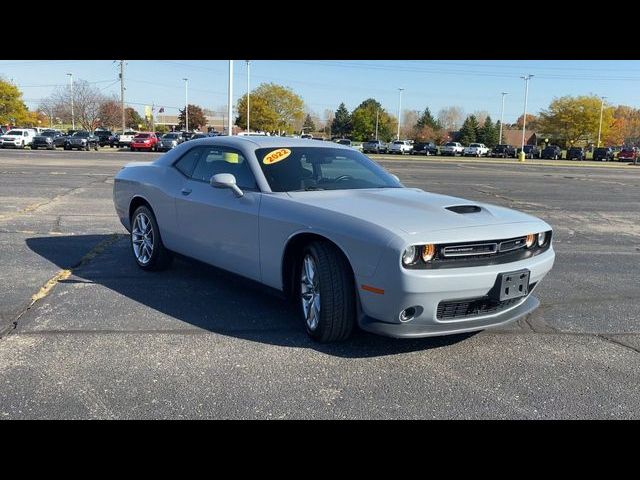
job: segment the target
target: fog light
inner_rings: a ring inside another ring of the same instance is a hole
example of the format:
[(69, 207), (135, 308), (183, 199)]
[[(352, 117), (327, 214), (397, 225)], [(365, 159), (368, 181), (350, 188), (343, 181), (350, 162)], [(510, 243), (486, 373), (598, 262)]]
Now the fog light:
[(416, 312), (416, 308), (414, 307), (410, 307), (400, 312), (399, 319), (402, 322), (407, 322), (411, 320), (415, 317)]
[(535, 234), (529, 234), (526, 236), (526, 240), (525, 242), (526, 248), (529, 248), (534, 245), (536, 238)]

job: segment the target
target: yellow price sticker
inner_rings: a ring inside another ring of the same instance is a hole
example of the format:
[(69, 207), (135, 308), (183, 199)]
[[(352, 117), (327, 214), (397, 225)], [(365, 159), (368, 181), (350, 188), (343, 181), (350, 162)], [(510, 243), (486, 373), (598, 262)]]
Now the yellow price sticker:
[(264, 157), (263, 162), (266, 165), (268, 165), (279, 162), (285, 159), (291, 154), (291, 150), (284, 148), (276, 150), (271, 152)]
[(239, 163), (239, 156), (237, 153), (229, 152), (225, 152), (224, 155), (224, 160), (229, 163)]

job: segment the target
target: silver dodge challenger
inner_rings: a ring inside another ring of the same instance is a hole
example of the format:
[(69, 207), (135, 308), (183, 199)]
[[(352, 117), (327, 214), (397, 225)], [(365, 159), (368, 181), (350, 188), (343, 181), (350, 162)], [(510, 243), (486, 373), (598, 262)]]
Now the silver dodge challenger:
[(275, 137), (224, 137), (203, 138), (181, 144), (155, 161), (130, 163), (116, 174), (113, 193), (115, 208), (124, 227), (130, 232), (131, 251), (140, 269), (159, 270), (168, 267), (176, 252), (265, 284), (298, 304), (300, 316), (311, 338), (324, 342), (346, 339), (357, 325), (367, 331), (394, 337), (421, 337), (475, 331), (510, 322), (534, 311), (540, 302), (531, 294), (554, 264), (551, 226), (538, 218), (506, 208), (404, 187), (399, 179), (353, 148), (316, 140)]

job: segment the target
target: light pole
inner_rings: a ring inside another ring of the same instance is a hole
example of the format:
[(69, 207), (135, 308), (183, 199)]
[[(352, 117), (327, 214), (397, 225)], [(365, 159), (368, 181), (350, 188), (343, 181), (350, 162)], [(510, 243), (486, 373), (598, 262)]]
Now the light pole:
[(601, 135), (602, 125), (603, 113), (604, 101), (607, 97), (602, 96), (604, 97), (601, 97), (601, 102), (600, 119), (599, 124), (598, 139), (597, 146), (600, 147)]
[(376, 112), (376, 121), (375, 134), (376, 142), (378, 139), (378, 133), (379, 115), (379, 107)]
[(250, 133), (250, 61), (246, 59), (247, 71), (247, 116), (246, 114), (247, 120), (247, 133)]
[(229, 64), (228, 66), (229, 70), (228, 75), (228, 109), (227, 114), (228, 122), (227, 120), (228, 128), (228, 135), (231, 136), (233, 135), (232, 125), (233, 125), (232, 117), (233, 115), (233, 60), (229, 60)]
[(70, 82), (71, 102), (71, 107), (72, 125), (72, 129), (75, 130), (74, 106), (73, 82), (73, 74), (71, 73), (67, 73), (67, 74), (70, 78)]
[(503, 122), (504, 114), (505, 96), (508, 95), (508, 92), (503, 92), (501, 93), (502, 97), (502, 103), (501, 116), (499, 134), (499, 144), (502, 144), (502, 136)]
[(527, 105), (528, 95), (528, 87), (529, 81), (534, 75), (529, 74), (519, 77), (525, 80), (525, 95), (524, 108), (523, 123), (521, 151), (524, 152), (525, 137), (526, 125)]
[(188, 106), (188, 78), (183, 78), (183, 81), (185, 81), (185, 129), (188, 133), (189, 129)]
[(400, 140), (400, 136), (401, 116), (401, 111), (402, 93), (404, 89), (405, 88), (398, 88), (399, 92), (399, 96), (398, 115), (398, 119), (397, 136), (397, 140)]

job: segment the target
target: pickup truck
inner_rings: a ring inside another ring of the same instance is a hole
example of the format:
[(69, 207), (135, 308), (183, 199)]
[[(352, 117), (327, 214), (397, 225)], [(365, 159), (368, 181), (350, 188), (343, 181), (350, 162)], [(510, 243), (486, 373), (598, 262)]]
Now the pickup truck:
[(387, 153), (387, 145), (383, 142), (379, 140), (368, 141), (363, 143), (363, 153)]
[(472, 143), (464, 149), (463, 156), (474, 156), (479, 157), (488, 155), (490, 150), (484, 144), (480, 143)]
[(438, 151), (438, 147), (432, 142), (418, 142), (413, 145), (413, 149), (410, 154), (419, 155), (437, 155)]
[(458, 142), (449, 142), (440, 148), (441, 155), (455, 156), (458, 155), (464, 155), (464, 147)]
[(495, 146), (491, 152), (491, 157), (510, 158), (516, 158), (516, 150), (513, 146), (505, 144), (501, 144)]
[(388, 144), (388, 152), (398, 154), (404, 155), (405, 153), (410, 154), (413, 149), (413, 147), (408, 141), (404, 140), (396, 140)]
[(129, 147), (133, 139), (139, 132), (133, 130), (129, 130), (118, 134), (117, 137), (117, 143), (118, 147)]

